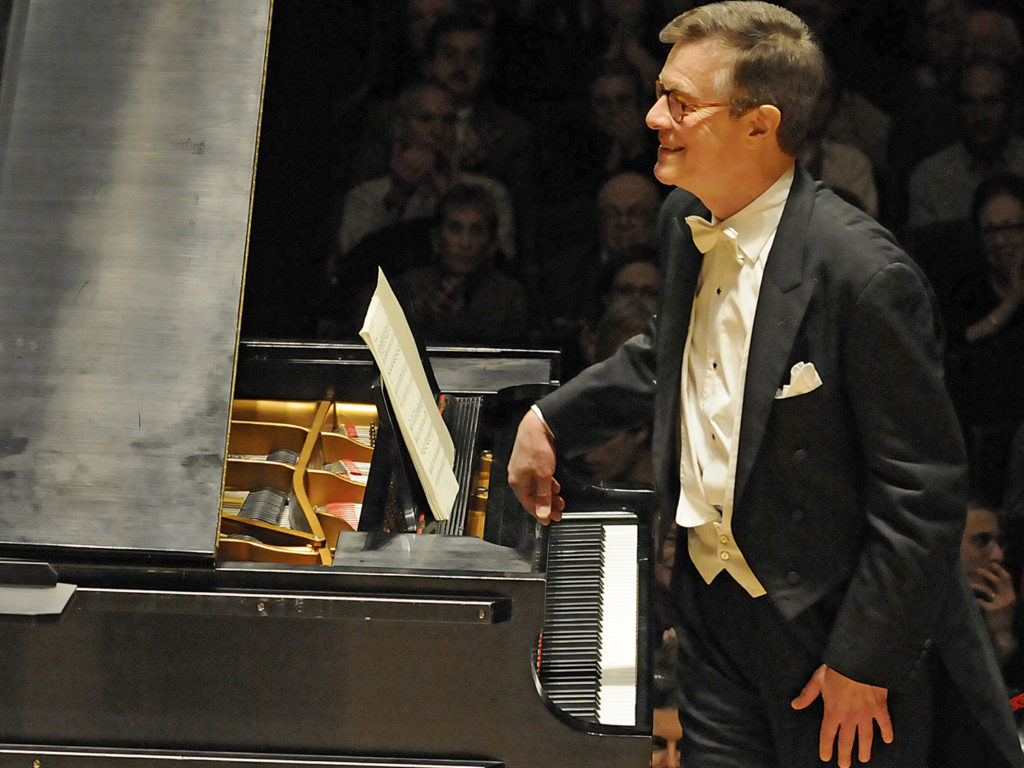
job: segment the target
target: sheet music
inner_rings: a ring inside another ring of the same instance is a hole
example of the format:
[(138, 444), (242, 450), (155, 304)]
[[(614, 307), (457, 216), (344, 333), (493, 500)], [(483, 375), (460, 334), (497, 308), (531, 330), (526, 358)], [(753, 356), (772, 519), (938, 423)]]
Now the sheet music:
[(377, 286), (368, 308), (360, 334), (375, 358), (391, 400), (402, 436), (408, 448), (434, 518), (439, 521), (448, 519), (458, 491), (458, 482), (454, 473), (455, 445), (434, 400), (406, 317), (383, 272), (379, 268)]

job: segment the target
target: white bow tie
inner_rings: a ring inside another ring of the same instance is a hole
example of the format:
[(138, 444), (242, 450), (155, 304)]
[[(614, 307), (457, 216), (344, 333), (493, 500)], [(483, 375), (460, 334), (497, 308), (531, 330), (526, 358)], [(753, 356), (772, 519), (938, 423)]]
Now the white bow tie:
[(690, 227), (695, 245), (702, 253), (706, 254), (712, 251), (718, 243), (722, 243), (729, 255), (736, 259), (741, 265), (743, 260), (738, 251), (736, 231), (730, 227), (723, 227), (721, 223), (714, 225), (698, 215), (686, 216), (685, 220)]

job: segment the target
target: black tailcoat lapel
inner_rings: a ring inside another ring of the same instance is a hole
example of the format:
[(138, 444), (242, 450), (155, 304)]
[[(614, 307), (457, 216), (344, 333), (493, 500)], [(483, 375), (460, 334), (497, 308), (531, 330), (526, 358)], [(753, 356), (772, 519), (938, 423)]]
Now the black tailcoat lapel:
[(739, 502), (761, 445), (773, 400), (778, 387), (788, 379), (787, 364), (794, 341), (817, 281), (807, 276), (810, 256), (805, 247), (807, 225), (813, 208), (814, 182), (798, 167), (765, 267), (752, 331), (744, 389), (734, 499)]

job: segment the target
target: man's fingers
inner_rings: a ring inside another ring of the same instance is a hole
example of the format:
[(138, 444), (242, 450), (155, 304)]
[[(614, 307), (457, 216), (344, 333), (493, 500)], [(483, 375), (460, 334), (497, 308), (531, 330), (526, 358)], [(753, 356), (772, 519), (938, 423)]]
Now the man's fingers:
[(852, 762), (853, 746), (858, 733), (857, 727), (852, 725), (845, 725), (839, 728), (838, 739), (836, 745), (836, 753), (838, 768), (850, 768)]
[(819, 738), (819, 758), (824, 762), (828, 762), (832, 759), (833, 747), (835, 743), (838, 730), (838, 721), (827, 716), (822, 719), (822, 725)]
[(884, 743), (889, 744), (893, 742), (894, 736), (894, 732), (887, 706), (886, 706), (881, 713), (875, 716), (875, 719), (878, 723), (881, 737)]
[(823, 664), (812, 676), (801, 692), (791, 703), (792, 708), (799, 710), (803, 709), (810, 705), (820, 694), (821, 690), (821, 674), (824, 668)]
[(545, 525), (551, 522), (552, 509), (551, 494), (551, 484), (548, 483), (546, 489), (541, 489), (545, 485), (542, 481), (541, 487), (538, 487), (535, 499), (536, 504), (534, 510), (534, 515), (538, 521)]
[[(861, 723), (858, 729), (857, 737), (858, 745), (858, 758), (861, 763), (868, 763), (870, 759), (874, 733), (874, 720), (869, 720), (865, 723)], [(847, 761), (847, 765), (851, 764)]]

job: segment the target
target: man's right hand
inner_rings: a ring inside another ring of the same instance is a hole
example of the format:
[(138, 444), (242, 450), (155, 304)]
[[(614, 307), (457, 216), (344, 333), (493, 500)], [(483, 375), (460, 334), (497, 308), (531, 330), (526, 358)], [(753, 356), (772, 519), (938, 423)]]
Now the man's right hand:
[(533, 410), (527, 412), (520, 423), (508, 466), (508, 481), (520, 502), (528, 512), (544, 525), (561, 519), (565, 503), (559, 495), (560, 485), (554, 477), (556, 455), (547, 428)]

